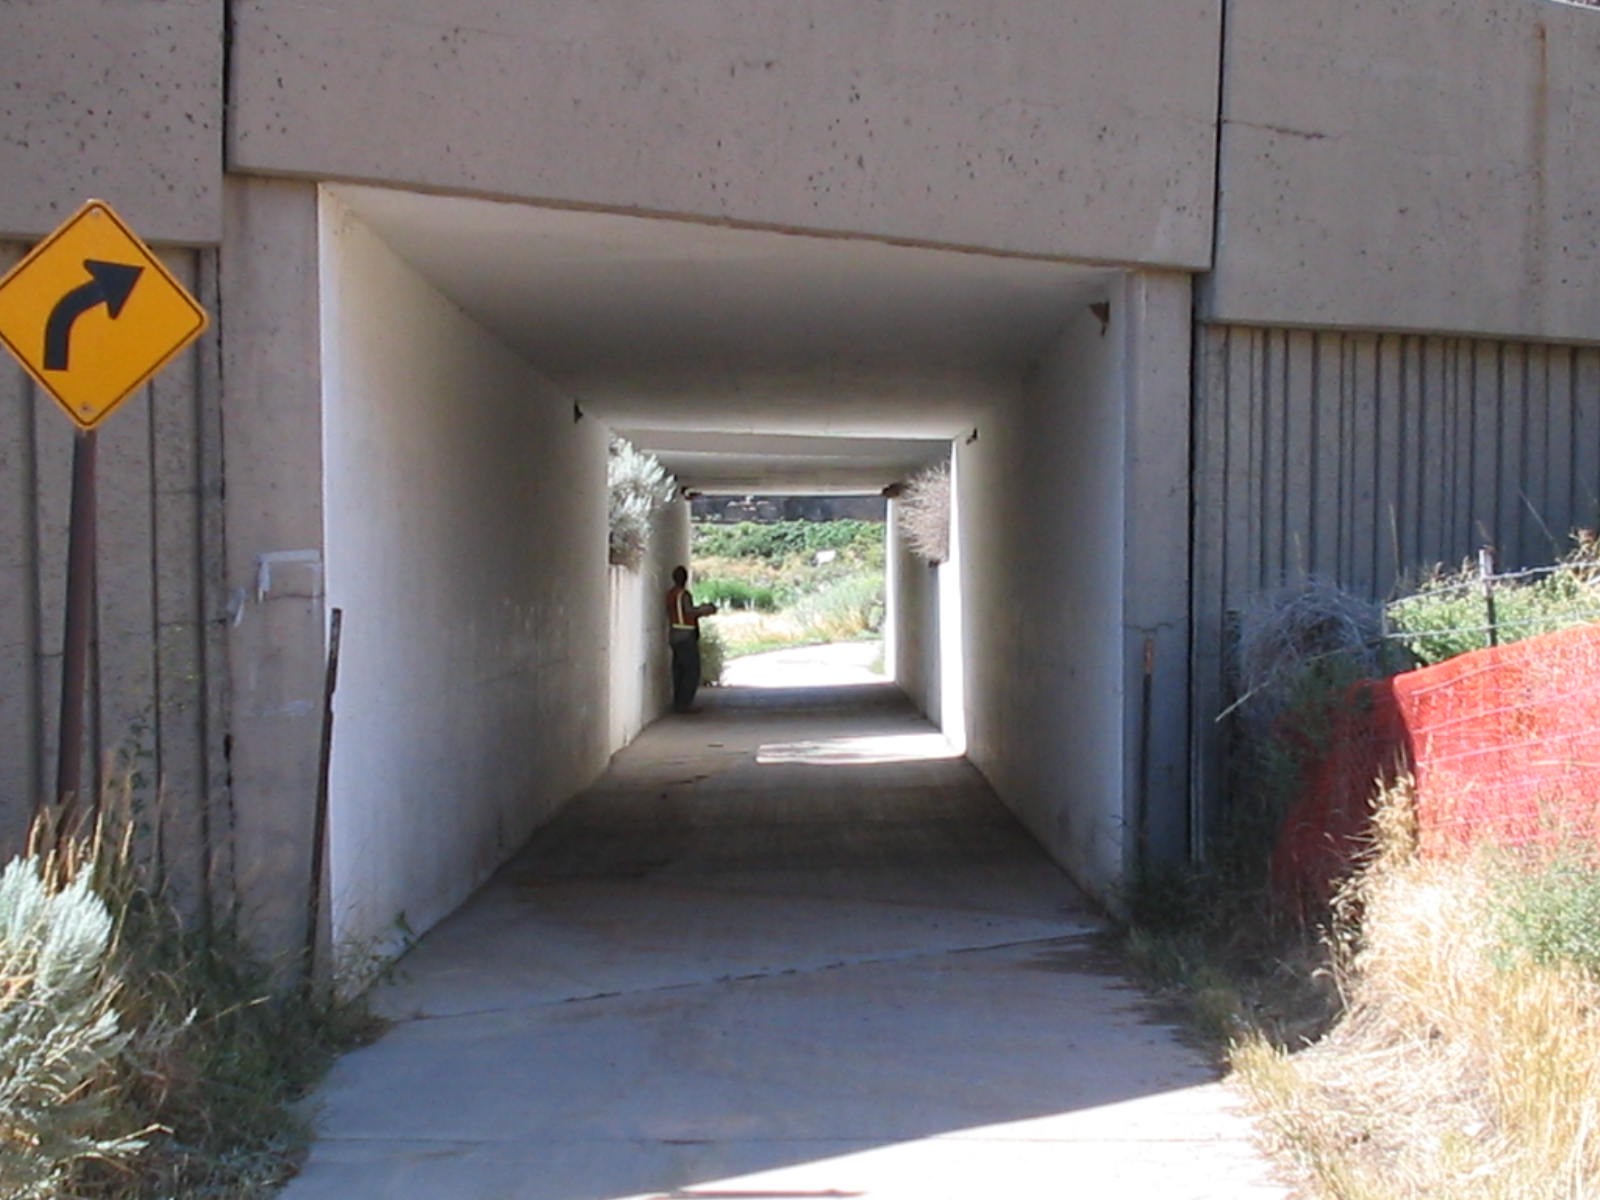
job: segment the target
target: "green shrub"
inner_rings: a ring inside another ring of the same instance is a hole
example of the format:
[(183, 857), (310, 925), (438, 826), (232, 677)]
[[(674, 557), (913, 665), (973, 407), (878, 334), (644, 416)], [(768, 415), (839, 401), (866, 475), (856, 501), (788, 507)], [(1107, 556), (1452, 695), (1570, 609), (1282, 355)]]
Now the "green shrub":
[(1576, 850), (1564, 850), (1544, 859), (1520, 862), (1504, 872), (1497, 881), (1498, 940), (1506, 949), (1519, 952), (1542, 966), (1572, 965), (1600, 977), (1600, 866)]
[[(0, 874), (0, 1166), (0, 1196), (68, 1196), (91, 1200), (167, 1200), (172, 1197), (263, 1198), (293, 1174), (308, 1135), (305, 1119), (291, 1108), (341, 1051), (372, 1035), (377, 1027), (360, 1002), (343, 1003), (317, 989), (295, 987), (251, 954), (230, 930), (186, 923), (168, 900), (158, 875), (136, 860), (131, 787), (125, 778), (102, 799), (100, 821), (87, 841), (70, 843), (59, 860), (18, 859)], [(54, 842), (48, 811), (35, 833), (35, 845)]]
[(711, 579), (696, 582), (693, 592), (696, 601), (713, 603), (725, 608), (770, 612), (777, 608), (777, 591), (774, 587), (735, 579)]
[(371, 1037), (378, 1028), (361, 1001), (341, 1002), (331, 992), (294, 986), (251, 953), (231, 927), (202, 928), (183, 922), (155, 878), (121, 854), (102, 854), (95, 884), (118, 920), (118, 939), (112, 966), (121, 981), (119, 1004), (130, 1039), (119, 1058), (119, 1108), (146, 1126), (160, 1127), (136, 1162), (137, 1180), (88, 1166), (74, 1179), (80, 1195), (148, 1200), (173, 1196), (261, 1197), (291, 1176), (310, 1131), (293, 1107), (341, 1052)]
[(698, 558), (756, 558), (771, 562), (832, 550), (861, 561), (882, 561), (884, 531), (881, 523), (854, 519), (812, 521), (796, 520), (767, 523), (743, 522), (731, 524), (696, 523), (693, 533), (693, 553)]
[(82, 1160), (125, 1161), (143, 1147), (138, 1124), (111, 1110), (111, 1066), (128, 1042), (114, 1005), (118, 989), (110, 966), (113, 920), (104, 903), (91, 891), (87, 874), (57, 888), (49, 883), (50, 868), (36, 857), (14, 859), (0, 874), (0, 1195), (22, 1198), (61, 1196), (68, 1173)]
[(709, 624), (702, 624), (699, 646), (701, 665), (701, 679), (703, 684), (714, 685), (720, 684), (726, 656), (726, 650), (723, 639), (715, 627)]
[(838, 579), (799, 601), (795, 607), (796, 619), (823, 641), (847, 640), (881, 630), (884, 612), (884, 575), (880, 572), (863, 572)]
[[(1597, 560), (1597, 545), (1593, 535), (1582, 531), (1574, 536), (1575, 548), (1550, 571), (1515, 580), (1498, 581), (1494, 587), (1495, 634), (1502, 645), (1596, 620), (1600, 615), (1600, 564)], [(1467, 561), (1454, 571), (1434, 570), (1412, 594), (1393, 601), (1387, 606), (1387, 617), (1398, 638), (1424, 666), (1490, 645), (1488, 608), (1476, 563)]]

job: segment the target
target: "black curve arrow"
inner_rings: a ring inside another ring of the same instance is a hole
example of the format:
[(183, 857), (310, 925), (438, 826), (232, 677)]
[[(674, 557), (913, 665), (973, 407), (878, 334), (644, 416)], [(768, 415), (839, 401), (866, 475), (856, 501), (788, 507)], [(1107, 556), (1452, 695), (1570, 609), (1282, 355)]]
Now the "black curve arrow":
[(114, 319), (119, 316), (144, 269), (140, 266), (96, 260), (84, 260), (84, 266), (91, 276), (91, 280), (67, 293), (54, 306), (46, 323), (43, 366), (46, 370), (63, 371), (68, 369), (71, 330), (77, 318), (102, 303), (106, 305), (110, 317)]

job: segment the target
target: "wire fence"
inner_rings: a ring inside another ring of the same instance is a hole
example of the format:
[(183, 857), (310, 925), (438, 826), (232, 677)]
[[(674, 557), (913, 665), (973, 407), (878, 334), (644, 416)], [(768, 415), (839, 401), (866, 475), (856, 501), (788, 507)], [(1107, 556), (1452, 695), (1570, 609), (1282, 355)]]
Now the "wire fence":
[(1492, 646), (1600, 619), (1600, 563), (1588, 557), (1506, 572), (1496, 572), (1492, 550), (1486, 549), (1479, 553), (1477, 574), (1464, 570), (1452, 578), (1427, 581), (1414, 593), (1391, 601), (1383, 608), (1384, 639), (1424, 652), (1428, 663), (1485, 645)]

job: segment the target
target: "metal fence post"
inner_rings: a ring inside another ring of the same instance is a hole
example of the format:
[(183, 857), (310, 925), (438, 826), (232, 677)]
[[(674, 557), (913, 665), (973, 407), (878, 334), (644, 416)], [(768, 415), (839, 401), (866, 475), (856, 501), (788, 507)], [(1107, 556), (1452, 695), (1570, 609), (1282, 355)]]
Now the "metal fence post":
[(1498, 645), (1498, 634), (1494, 588), (1495, 560), (1493, 547), (1482, 547), (1479, 552), (1479, 568), (1486, 609), (1488, 642), (1491, 647)]

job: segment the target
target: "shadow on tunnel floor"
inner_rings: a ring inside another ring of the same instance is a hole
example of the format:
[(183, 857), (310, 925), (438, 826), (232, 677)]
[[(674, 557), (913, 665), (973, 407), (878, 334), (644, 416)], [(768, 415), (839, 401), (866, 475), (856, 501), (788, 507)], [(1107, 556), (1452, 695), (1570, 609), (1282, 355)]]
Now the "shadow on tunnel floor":
[[(1244, 1129), (1228, 1124), (1207, 1063), (1154, 1024), (1144, 999), (1093, 953), (1094, 913), (962, 757), (930, 751), (942, 739), (888, 686), (798, 690), (798, 696), (714, 694), (702, 715), (658, 721), (465, 907), (422, 940), (379, 1001), (399, 1023), (381, 1042), (342, 1061), (322, 1093), (321, 1139), (286, 1200), (405, 1196), (587, 1200), (791, 1197), (1051, 1197), (1071, 1193), (1152, 1197), (1265, 1197)], [(879, 761), (841, 748), (926, 741), (930, 754)]]

